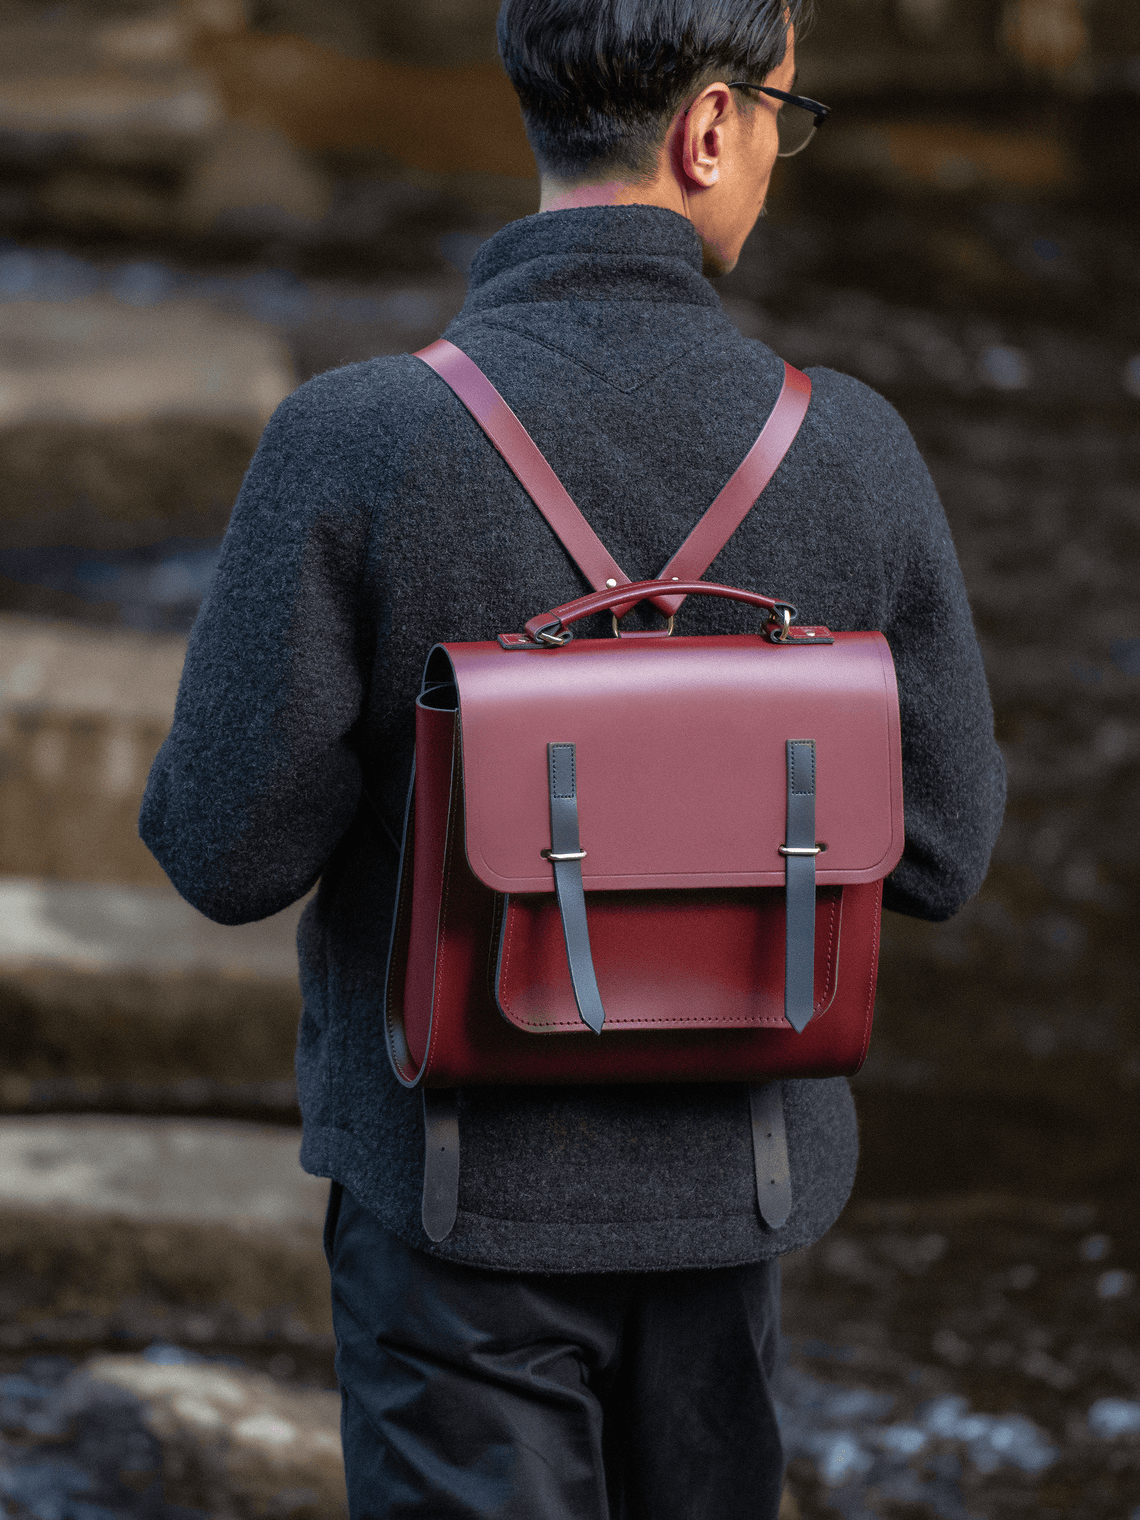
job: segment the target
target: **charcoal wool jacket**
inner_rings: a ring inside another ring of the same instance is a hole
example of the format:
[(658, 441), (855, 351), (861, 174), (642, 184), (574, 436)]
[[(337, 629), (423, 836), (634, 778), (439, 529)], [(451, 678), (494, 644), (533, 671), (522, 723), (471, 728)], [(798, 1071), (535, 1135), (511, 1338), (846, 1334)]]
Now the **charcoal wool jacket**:
[[(447, 1240), (432, 1246), (419, 1222), (423, 1151), (422, 1103), (390, 1074), (380, 1013), (414, 736), (413, 708), (426, 655), (436, 640), (485, 640), (590, 589), (531, 501), (452, 392), (417, 358), (398, 355), (354, 365), (311, 379), (284, 402), (268, 425), (237, 500), (215, 577), (192, 632), (172, 730), (155, 762), (142, 809), (141, 834), (181, 893), (212, 920), (236, 925), (282, 910), (320, 883), (298, 932), (303, 1006), (297, 1057), (305, 1168), (336, 1180), (410, 1245), (483, 1268), (566, 1272), (695, 1268), (759, 1261), (813, 1242), (834, 1222), (852, 1187), (858, 1145), (852, 1099), (843, 1078), (784, 1084), (794, 1208), (783, 1229), (766, 1230), (756, 1209), (746, 1088), (730, 1085), (464, 1089), (460, 1098), (459, 1219)], [(654, 575), (666, 562), (751, 447), (781, 388), (782, 362), (762, 343), (744, 339), (723, 314), (690, 223), (670, 211), (636, 205), (543, 213), (506, 226), (475, 257), (467, 303), (445, 334), (483, 368), (519, 416), (605, 545), (633, 579)], [(1005, 784), (984, 674), (954, 548), (934, 487), (904, 424), (885, 400), (855, 380), (818, 368), (807, 418), (773, 480), (706, 576), (790, 600), (805, 623), (886, 633), (898, 668), (904, 759), (906, 853), (885, 886), (887, 908), (936, 920), (950, 915), (980, 887), (1002, 815)], [(685, 634), (754, 631), (754, 614), (736, 604), (691, 597), (680, 614)]]

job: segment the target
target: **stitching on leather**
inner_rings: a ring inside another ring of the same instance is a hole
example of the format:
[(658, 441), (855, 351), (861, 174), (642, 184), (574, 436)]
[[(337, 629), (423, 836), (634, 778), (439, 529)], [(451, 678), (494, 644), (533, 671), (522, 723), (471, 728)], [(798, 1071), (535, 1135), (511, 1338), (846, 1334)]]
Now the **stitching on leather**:
[(502, 932), (505, 909), (504, 902), (505, 894), (495, 893), (489, 938), (486, 974), (486, 987), (491, 1001), (497, 1004), (497, 993), (496, 976), (498, 965), (499, 940)]
[(827, 962), (829, 974), (821, 999), (814, 1004), (816, 1015), (828, 1007), (834, 996), (834, 990), (829, 998), (827, 994), (828, 990), (834, 987), (836, 976), (836, 968), (833, 960), (836, 924), (841, 899), (830, 902), (829, 913), (830, 926), (828, 940)]
[(880, 896), (880, 910), (876, 920), (873, 937), (868, 988), (868, 999), (863, 1034), (862, 1049), (860, 1055), (860, 1066), (865, 1058), (869, 1042), (874, 1009), (875, 991), (877, 975), (879, 943), (881, 931), (881, 894)]
[[(656, 1028), (689, 1027), (708, 1027), (734, 1031), (762, 1028), (789, 1028), (783, 1015), (750, 1019), (746, 1023), (727, 1025), (713, 1018), (697, 1016), (683, 1016), (651, 1019), (625, 1017), (612, 1013), (608, 1018), (611, 1029), (635, 1029), (645, 1025)], [(507, 916), (509, 924), (502, 959), (502, 970), (498, 988), (500, 1005), (509, 1022), (522, 1029), (531, 1030), (547, 1029), (556, 1032), (576, 1032), (581, 1026), (576, 1014), (548, 1017), (515, 1011), (510, 1013), (501, 995), (509, 974), (508, 970), (514, 931), (514, 919), (508, 910)], [(828, 906), (828, 977), (823, 998), (813, 1004), (817, 1013), (829, 1007), (834, 998), (837, 979), (837, 967), (834, 962), (836, 930), (840, 921), (841, 899), (833, 899)], [(872, 973), (872, 1007), (874, 977)], [(878, 936), (877, 930), (875, 944), (877, 950)]]
[[(809, 795), (815, 792), (815, 741), (805, 740), (790, 741), (788, 755), (789, 779), (789, 790), (796, 795)], [(807, 747), (809, 751), (811, 777), (809, 785), (802, 789), (797, 787), (795, 783), (796, 757), (798, 749), (802, 746)]]
[(503, 989), (509, 978), (509, 969), (511, 954), (511, 948), (514, 935), (515, 917), (507, 906), (506, 913), (506, 939), (503, 947), (502, 960), (502, 966), (496, 991), (498, 999), (505, 1016), (511, 1017), (507, 1013), (507, 1006), (502, 997)]
[[(648, 1019), (632, 1018), (623, 1018), (619, 1015), (607, 1015), (607, 1024), (614, 1029), (636, 1028), (643, 1025), (655, 1028), (678, 1026), (707, 1026), (729, 1032), (765, 1027), (782, 1028), (787, 1026), (783, 1016), (757, 1018), (741, 1024), (725, 1024), (708, 1017), (685, 1017)], [(519, 1015), (520, 1020), (525, 1019), (527, 1028), (547, 1028), (556, 1031), (576, 1031), (580, 1027), (584, 1029), (577, 1017), (565, 1016), (560, 1020), (538, 1018)]]
[(436, 1016), (436, 1003), (438, 990), (443, 984), (443, 965), (447, 943), (447, 910), (452, 879), (451, 863), (453, 842), (455, 837), (454, 826), (458, 811), (455, 800), (462, 798), (460, 732), (457, 714), (453, 755), (453, 779), (449, 792), (447, 832), (445, 836), (440, 906), (437, 924), (437, 939), (428, 1040), (421, 1068), (426, 1075), (438, 1038), (440, 1021)]
[[(570, 800), (576, 798), (576, 783), (575, 744), (559, 743), (551, 745), (551, 779), (553, 795), (559, 800)], [(569, 790), (563, 790), (564, 782), (559, 781), (564, 767), (568, 762), (570, 771)]]
[[(400, 945), (402, 938), (402, 932), (411, 911), (412, 887), (414, 864), (414, 818), (413, 814), (412, 844), (410, 858), (401, 865), (411, 868), (401, 882), (403, 889), (397, 904), (397, 912), (394, 930), (394, 945)], [(385, 1003), (385, 1021), (388, 1051), (394, 1063), (408, 1080), (414, 1080), (414, 1074), (406, 1064), (397, 1058), (395, 1048), (395, 1030), (397, 1019), (403, 1028), (403, 1019), (397, 1016), (394, 1006), (394, 988), (390, 985), (386, 988)], [(406, 993), (407, 953), (406, 947), (402, 958), (403, 968), (402, 983)], [(407, 1049), (406, 1028), (403, 1037), (405, 1049)]]

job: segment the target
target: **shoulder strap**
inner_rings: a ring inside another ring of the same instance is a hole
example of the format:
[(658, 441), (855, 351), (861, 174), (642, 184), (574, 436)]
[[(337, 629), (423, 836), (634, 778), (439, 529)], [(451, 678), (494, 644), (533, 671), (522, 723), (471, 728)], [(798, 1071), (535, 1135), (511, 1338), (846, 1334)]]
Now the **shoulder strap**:
[(593, 589), (601, 591), (609, 580), (622, 585), (630, 580), (598, 538), (515, 413), (476, 363), (450, 341), (439, 339), (414, 355), (435, 371), (455, 393), (507, 463)]
[[(664, 580), (675, 579), (683, 581), (699, 579), (735, 532), (769, 482), (792, 444), (807, 411), (811, 394), (811, 379), (785, 362), (782, 390), (757, 440), (724, 487), (657, 578)], [(660, 599), (672, 605), (661, 608), (668, 614), (676, 612), (684, 597)]]
[[(606, 550), (512, 409), (475, 362), (449, 341), (440, 338), (414, 355), (435, 371), (455, 393), (507, 463), (594, 590), (600, 590), (609, 582), (628, 584), (630, 579)], [(806, 413), (811, 391), (810, 379), (785, 362), (785, 376), (780, 395), (755, 444), (657, 579), (698, 580), (727, 542), (768, 483), (791, 444)], [(675, 613), (685, 597), (663, 595), (649, 599), (667, 616)], [(635, 603), (614, 609), (620, 618)]]

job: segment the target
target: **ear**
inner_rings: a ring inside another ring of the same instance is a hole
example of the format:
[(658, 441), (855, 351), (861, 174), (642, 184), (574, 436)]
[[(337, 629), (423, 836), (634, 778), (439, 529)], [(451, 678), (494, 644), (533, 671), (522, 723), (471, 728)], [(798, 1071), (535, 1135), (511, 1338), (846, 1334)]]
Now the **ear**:
[(692, 189), (707, 189), (718, 183), (725, 150), (725, 128), (728, 121), (735, 116), (736, 106), (727, 84), (716, 82), (706, 87), (694, 100), (681, 120), (680, 145), (680, 170)]

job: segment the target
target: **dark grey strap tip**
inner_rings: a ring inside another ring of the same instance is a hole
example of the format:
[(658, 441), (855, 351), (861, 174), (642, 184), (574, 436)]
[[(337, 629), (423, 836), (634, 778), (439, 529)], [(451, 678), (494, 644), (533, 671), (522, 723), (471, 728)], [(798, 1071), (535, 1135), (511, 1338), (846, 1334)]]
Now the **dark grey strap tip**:
[(425, 1147), (422, 1219), (424, 1229), (430, 1240), (437, 1243), (449, 1235), (456, 1221), (458, 1204), (459, 1150), (458, 1097), (456, 1090), (425, 1089), (423, 1093)]
[(572, 987), (580, 1019), (596, 1034), (602, 1033), (605, 1015), (597, 985), (589, 938), (581, 865), (586, 852), (581, 849), (576, 791), (576, 751), (574, 743), (551, 743), (548, 747), (551, 829), (551, 848), (543, 853), (552, 865), (556, 893), (565, 940)]
[(814, 740), (787, 740), (787, 815), (785, 844), (781, 852), (785, 860), (786, 908), (785, 1017), (798, 1034), (811, 1020), (814, 1010), (815, 914), (816, 860), (816, 757)]
[(785, 1224), (791, 1212), (792, 1198), (783, 1105), (782, 1082), (775, 1080), (762, 1087), (750, 1087), (749, 1095), (757, 1201), (761, 1219), (771, 1230), (779, 1229)]

